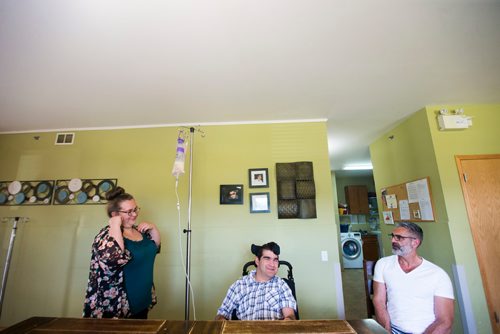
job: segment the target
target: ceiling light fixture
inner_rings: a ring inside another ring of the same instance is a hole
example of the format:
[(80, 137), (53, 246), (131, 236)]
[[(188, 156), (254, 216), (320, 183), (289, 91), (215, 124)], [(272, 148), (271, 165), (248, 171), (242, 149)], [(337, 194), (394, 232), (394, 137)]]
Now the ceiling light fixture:
[(359, 164), (345, 165), (343, 168), (343, 170), (372, 170), (373, 168), (373, 167), (371, 163), (369, 164)]

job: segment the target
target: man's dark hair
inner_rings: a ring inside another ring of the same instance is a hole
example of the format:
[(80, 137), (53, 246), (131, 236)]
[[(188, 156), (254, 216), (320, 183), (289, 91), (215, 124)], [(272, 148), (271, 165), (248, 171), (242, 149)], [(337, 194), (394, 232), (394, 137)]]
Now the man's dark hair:
[(402, 222), (398, 224), (397, 227), (401, 227), (406, 229), (407, 230), (415, 237), (421, 242), (419, 242), (419, 246), (422, 244), (424, 236), (423, 235), (423, 231), (420, 226), (412, 222)]
[(252, 243), (251, 249), (252, 253), (258, 258), (260, 259), (262, 256), (263, 250), (268, 250), (272, 251), (275, 255), (279, 255), (280, 253), (280, 247), (277, 243), (273, 242), (269, 242), (265, 244), (261, 246), (260, 246), (253, 244)]

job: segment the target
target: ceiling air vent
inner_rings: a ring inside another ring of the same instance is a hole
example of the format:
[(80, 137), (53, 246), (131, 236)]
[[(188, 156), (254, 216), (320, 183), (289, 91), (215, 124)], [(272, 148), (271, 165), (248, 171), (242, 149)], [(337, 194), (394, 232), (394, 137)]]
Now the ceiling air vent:
[(74, 142), (75, 133), (57, 133), (56, 136), (55, 145), (72, 145)]

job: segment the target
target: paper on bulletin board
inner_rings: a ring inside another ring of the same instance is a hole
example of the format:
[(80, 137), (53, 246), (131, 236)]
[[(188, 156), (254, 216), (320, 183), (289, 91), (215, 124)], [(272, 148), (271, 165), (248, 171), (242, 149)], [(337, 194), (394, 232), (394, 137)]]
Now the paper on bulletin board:
[(393, 216), (391, 211), (383, 211), (383, 215), (384, 223), (387, 224), (394, 224)]
[(420, 211), (422, 220), (434, 220), (433, 212), (432, 210), (432, 206), (430, 200), (420, 200), (419, 203)]
[(401, 200), (399, 201), (400, 211), (400, 216), (401, 220), (410, 220), (410, 209), (408, 200)]
[(385, 195), (386, 199), (387, 207), (390, 209), (396, 209), (398, 207), (397, 203), (397, 199), (395, 194)]
[(430, 203), (430, 194), (429, 189), (427, 183), (427, 179), (422, 179), (416, 181), (410, 182), (406, 184), (408, 196), (409, 203), (417, 203), (421, 201), (425, 201)]
[(385, 206), (387, 206), (386, 198), (387, 192), (388, 191), (384, 188), (382, 189), (381, 190), (381, 198), (384, 205)]

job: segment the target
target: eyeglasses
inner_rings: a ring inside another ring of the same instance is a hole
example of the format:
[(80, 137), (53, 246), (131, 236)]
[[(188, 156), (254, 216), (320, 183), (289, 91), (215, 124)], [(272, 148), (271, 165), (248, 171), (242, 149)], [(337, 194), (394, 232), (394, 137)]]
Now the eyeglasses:
[(139, 207), (135, 207), (134, 209), (127, 211), (121, 211), (119, 210), (118, 212), (127, 214), (128, 216), (132, 216), (134, 213), (137, 214), (139, 213), (140, 209)]
[(417, 238), (409, 236), (404, 236), (396, 234), (391, 233), (387, 235), (390, 236), (392, 238), (396, 239), (396, 241), (401, 241), (405, 239), (417, 239)]

